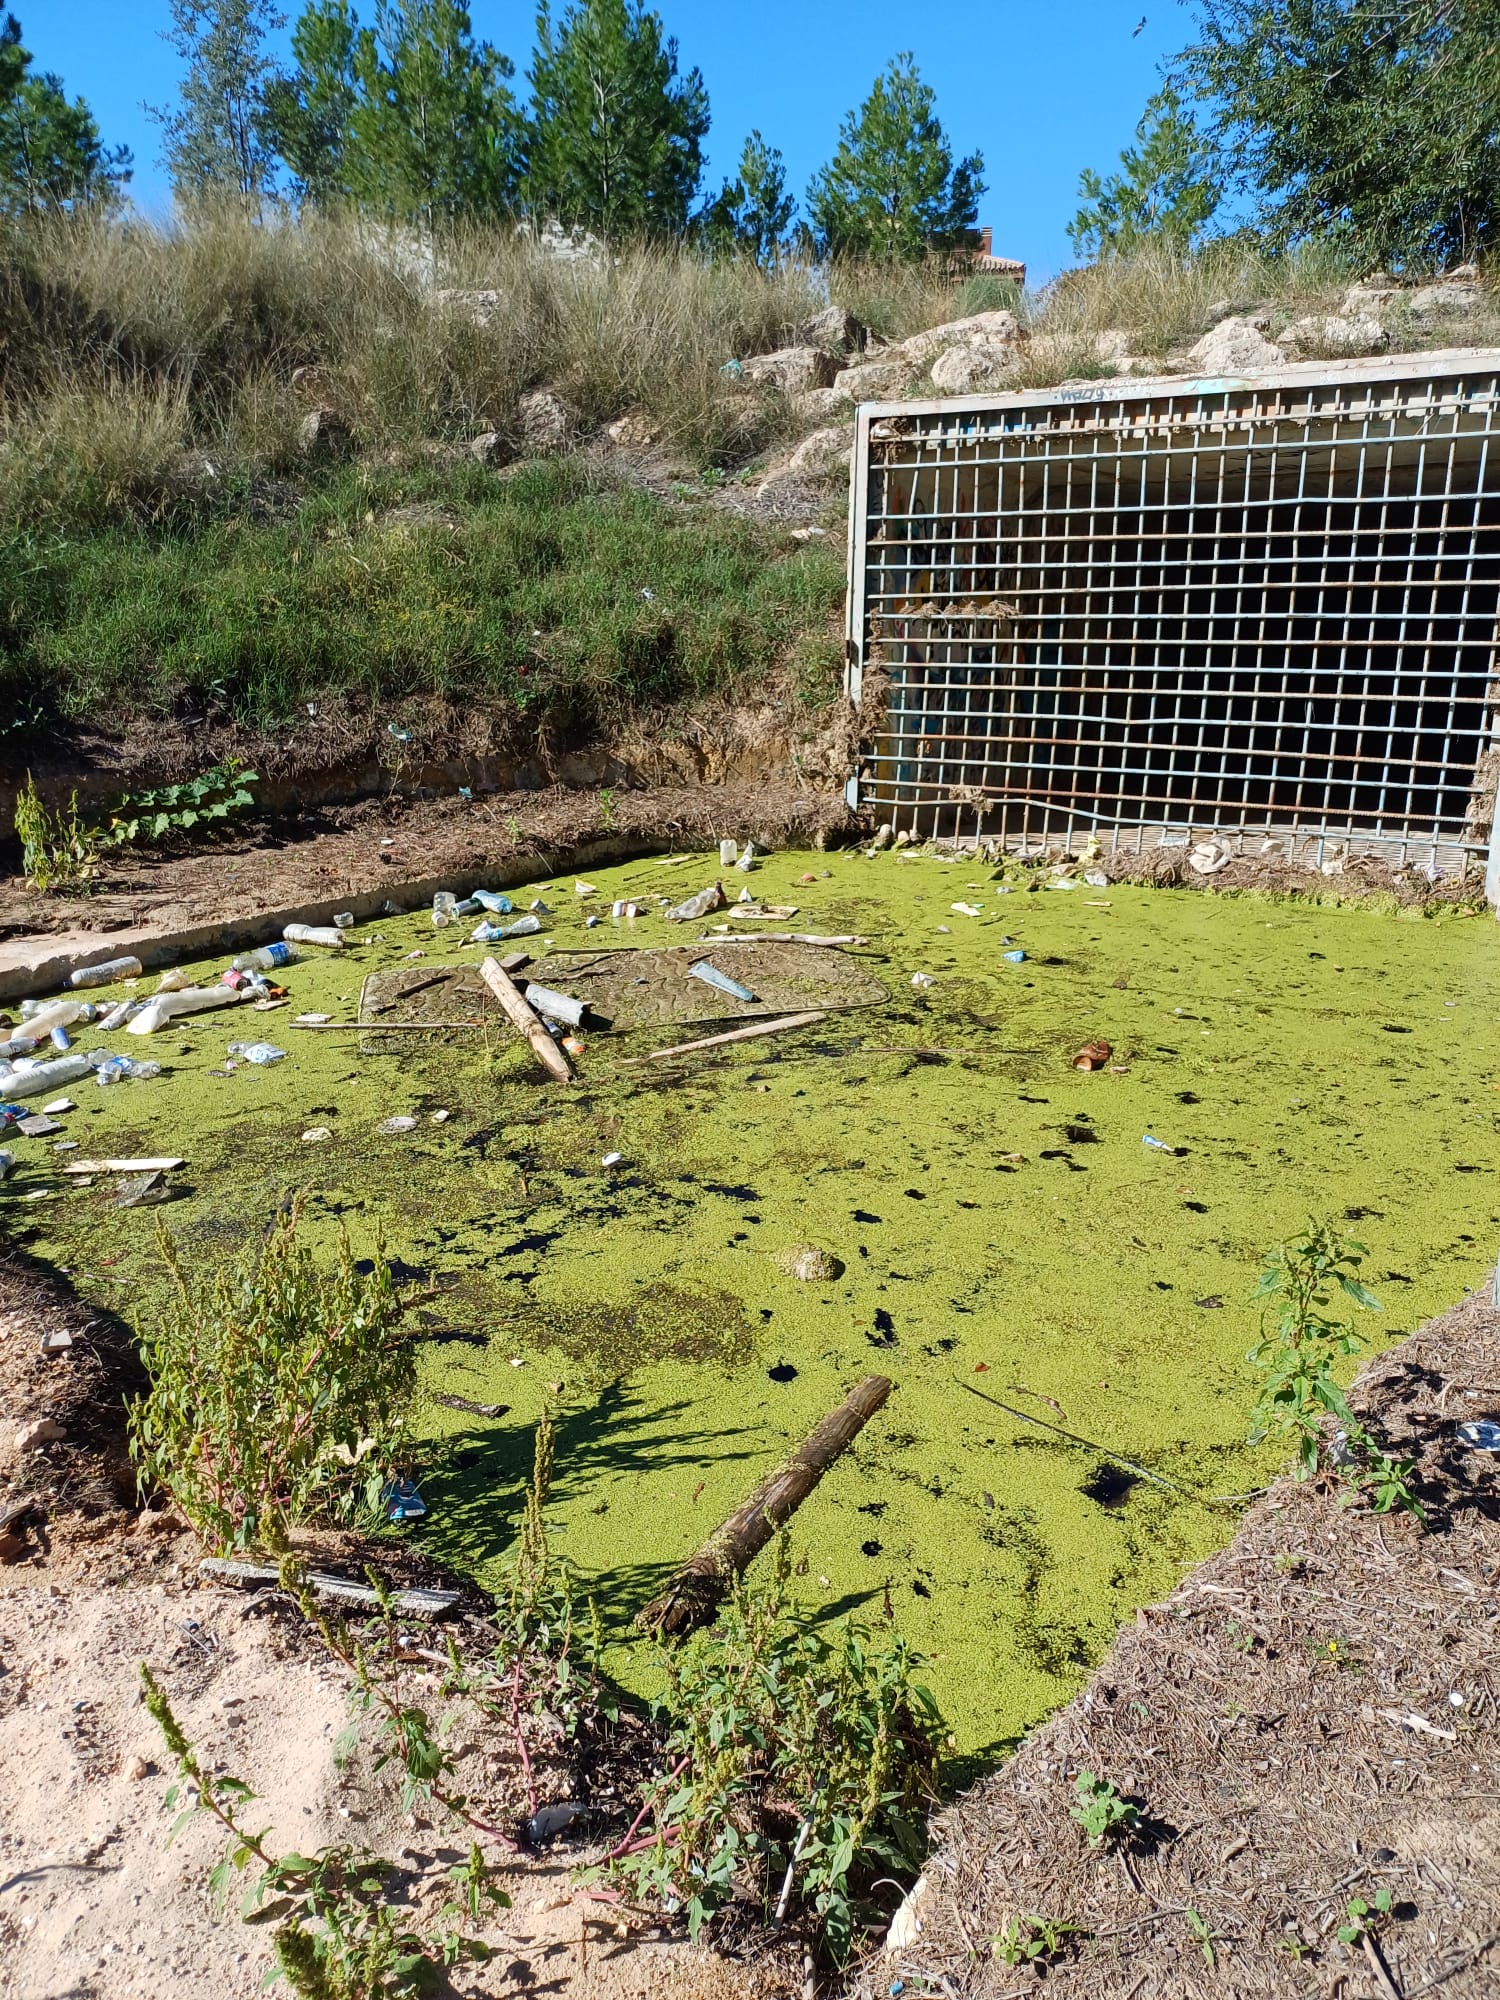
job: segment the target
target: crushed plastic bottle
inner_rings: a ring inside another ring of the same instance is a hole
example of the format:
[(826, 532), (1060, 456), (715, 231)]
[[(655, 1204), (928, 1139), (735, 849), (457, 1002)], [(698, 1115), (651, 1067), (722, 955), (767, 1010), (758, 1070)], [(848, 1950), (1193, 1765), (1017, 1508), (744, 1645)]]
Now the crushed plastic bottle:
[[(17, 1066), (5, 1080), (5, 1090), (8, 1098), (17, 1100), (53, 1094), (59, 1087), (86, 1077), (97, 1066), (90, 1055), (75, 1052), (60, 1058)], [(95, 1052), (107, 1061), (106, 1052)]]
[(250, 1042), (236, 1041), (228, 1044), (228, 1055), (262, 1067), (269, 1066), (285, 1058), (287, 1051), (267, 1042)]
[(284, 926), (283, 940), (293, 944), (302, 944), (337, 950), (344, 948), (347, 941), (344, 932), (334, 926), (312, 926), (294, 923)]
[(335, 912), (333, 919), (333, 925), (341, 931), (346, 931), (353, 928), (356, 920), (354, 912)]
[(292, 944), (278, 940), (269, 945), (235, 957), (231, 962), (233, 970), (246, 972), (275, 970), (296, 962), (298, 954)]
[(499, 892), (484, 890), (476, 890), (472, 892), (470, 900), (493, 915), (511, 915), (514, 910), (514, 905), (510, 898)]
[(408, 1478), (397, 1476), (392, 1479), (383, 1493), (381, 1503), (393, 1524), (425, 1516), (427, 1508), (414, 1483)]
[(1005, 952), (1001, 955), (1006, 963), (1015, 964), (1023, 963), (1026, 959), (1027, 953), (1023, 950), (1019, 949)]
[(141, 961), (133, 955), (126, 955), (76, 970), (69, 977), (69, 986), (75, 989), (105, 985), (142, 976), (143, 969)]
[(136, 1036), (153, 1033), (170, 1021), (184, 1015), (238, 1004), (242, 996), (220, 984), (210, 988), (194, 988), (153, 996), (139, 1013), (127, 1021), (126, 1032)]
[(96, 1082), (101, 1087), (109, 1087), (127, 1078), (139, 1081), (148, 1080), (162, 1073), (160, 1063), (149, 1060), (136, 1060), (124, 1055), (110, 1055), (96, 1067)]
[(717, 881), (665, 912), (668, 921), (696, 921), (725, 906), (727, 900), (721, 884)]
[(529, 914), (519, 918), (510, 925), (498, 926), (488, 921), (482, 922), (470, 935), (473, 942), (491, 942), (514, 937), (539, 934), (543, 927), (539, 917)]

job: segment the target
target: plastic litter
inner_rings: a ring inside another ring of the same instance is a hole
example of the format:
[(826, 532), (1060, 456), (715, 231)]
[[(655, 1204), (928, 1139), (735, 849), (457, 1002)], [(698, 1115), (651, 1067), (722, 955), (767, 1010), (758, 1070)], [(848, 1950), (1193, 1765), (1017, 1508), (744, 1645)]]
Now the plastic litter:
[(126, 955), (91, 966), (77, 969), (69, 977), (69, 986), (75, 989), (105, 985), (142, 976), (143, 968), (140, 960), (132, 955)]
[(228, 1044), (227, 1054), (231, 1057), (242, 1059), (256, 1066), (269, 1066), (285, 1058), (287, 1051), (265, 1041), (249, 1042), (238, 1041)]
[(65, 1114), (78, 1108), (73, 1100), (65, 1096), (41, 1107), (43, 1114), (52, 1116)]
[(1188, 856), (1188, 865), (1198, 874), (1211, 874), (1220, 871), (1228, 866), (1234, 857), (1231, 849), (1223, 841), (1211, 839), (1199, 843), (1192, 848)]
[(17, 1066), (5, 1080), (4, 1086), (7, 1097), (12, 1100), (22, 1100), (52, 1093), (58, 1086), (74, 1082), (88, 1076), (96, 1066), (88, 1054), (73, 1053), (63, 1057), (35, 1063), (24, 1068)]
[(743, 873), (751, 873), (756, 857), (756, 851), (752, 842), (747, 841), (739, 858), (734, 864), (737, 871)]
[(481, 923), (470, 935), (471, 942), (491, 942), (505, 938), (538, 934), (543, 927), (539, 917), (529, 914), (521, 917), (509, 925), (496, 925), (487, 920)]
[(666, 920), (675, 922), (700, 920), (712, 912), (724, 907), (727, 901), (721, 884), (717, 881), (666, 911)]
[(17, 1120), (17, 1128), (24, 1136), (37, 1138), (49, 1137), (63, 1129), (56, 1120), (42, 1113), (35, 1113)]
[(955, 902), (949, 906), (952, 912), (972, 917), (977, 917), (983, 914), (982, 907), (965, 902)]
[(1090, 869), (1085, 871), (1083, 879), (1088, 886), (1102, 888), (1109, 885), (1109, 876), (1101, 869)]
[(353, 912), (335, 912), (333, 919), (333, 925), (341, 931), (352, 929), (356, 920)]
[(301, 944), (336, 950), (345, 948), (347, 942), (345, 933), (335, 926), (313, 926), (298, 924), (290, 924), (284, 927), (283, 941), (293, 944)]
[(537, 1845), (554, 1839), (579, 1821), (588, 1818), (592, 1810), (587, 1804), (576, 1801), (558, 1801), (542, 1807), (527, 1820), (524, 1831), (527, 1842)]
[(98, 1065), (96, 1072), (96, 1082), (101, 1087), (111, 1086), (126, 1078), (143, 1081), (161, 1074), (161, 1065), (157, 1062), (136, 1060), (124, 1055), (111, 1055)]
[(931, 988), (934, 983), (934, 976), (923, 972), (916, 972), (911, 977), (911, 985), (920, 992)]
[(528, 984), (524, 990), (524, 996), (527, 1002), (537, 1013), (550, 1020), (560, 1022), (571, 1028), (580, 1027), (586, 1006), (584, 1002), (538, 985)]
[(62, 1052), (66, 1051), (71, 1048), (72, 1044), (65, 1027), (57, 1025), (50, 1030), (48, 1039), (53, 1047)]
[(485, 890), (474, 890), (469, 900), (492, 914), (508, 915), (513, 913), (514, 906), (511, 900), (502, 893)]
[(65, 999), (44, 1004), (24, 1019), (22, 1025), (13, 1038), (15, 1042), (36, 1045), (48, 1039), (55, 1027), (67, 1028), (83, 1015), (83, 1002)]
[(694, 964), (689, 970), (691, 976), (729, 996), (745, 1002), (752, 1002), (756, 998), (751, 990), (704, 960)]
[(126, 1032), (135, 1035), (151, 1034), (170, 1021), (189, 1014), (237, 1004), (241, 996), (222, 985), (212, 988), (194, 988), (153, 996), (138, 1015), (126, 1022)]
[(622, 1153), (616, 1151), (605, 1154), (601, 1160), (601, 1166), (605, 1168), (611, 1168), (622, 1163), (624, 1157)]
[(728, 867), (735, 865), (738, 852), (737, 842), (732, 838), (722, 838), (719, 844), (719, 858), (721, 866)]
[(331, 1129), (325, 1126), (318, 1126), (304, 1131), (300, 1136), (303, 1143), (315, 1144), (329, 1141), (334, 1137)]
[(395, 1524), (424, 1516), (427, 1512), (426, 1506), (413, 1482), (403, 1477), (395, 1477), (387, 1486), (382, 1496), (382, 1505), (387, 1511), (389, 1520)]
[(1146, 1133), (1142, 1138), (1142, 1144), (1149, 1149), (1172, 1154), (1176, 1149), (1169, 1144), (1158, 1139), (1152, 1135)]
[(633, 922), (637, 916), (641, 914), (640, 906), (633, 902), (624, 899), (613, 902), (611, 911), (612, 917)]
[(1500, 1453), (1500, 1423), (1490, 1420), (1477, 1420), (1457, 1425), (1455, 1434), (1459, 1443), (1471, 1449)]
[(170, 968), (160, 976), (157, 992), (162, 993), (170, 993), (189, 989), (194, 983), (192, 975), (182, 968)]
[(1018, 949), (1004, 952), (1002, 956), (1005, 963), (1018, 964), (1025, 962), (1027, 955), (1024, 950)]
[(580, 879), (575, 879), (574, 886), (574, 895), (580, 898), (590, 896), (596, 893), (596, 886)]
[(0, 1150), (0, 1181), (4, 1181), (15, 1167), (15, 1156), (7, 1150)]
[(453, 922), (458, 900), (453, 892), (440, 890), (434, 894), (431, 913), (431, 921), (434, 928), (439, 930), (447, 927)]
[(277, 941), (269, 945), (235, 957), (231, 961), (232, 968), (241, 972), (271, 971), (296, 962), (298, 955), (293, 944), (283, 941)]

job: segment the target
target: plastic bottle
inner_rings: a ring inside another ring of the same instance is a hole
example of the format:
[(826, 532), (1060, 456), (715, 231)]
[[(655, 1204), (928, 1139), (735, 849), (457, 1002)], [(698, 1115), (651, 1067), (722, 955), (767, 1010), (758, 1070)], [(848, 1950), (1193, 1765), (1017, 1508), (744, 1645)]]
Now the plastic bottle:
[(26, 1017), (23, 1025), (16, 1034), (13, 1040), (37, 1044), (47, 1039), (55, 1027), (67, 1028), (80, 1017), (84, 1004), (76, 1000), (63, 999), (50, 1002), (38, 1008)]
[(535, 984), (527, 984), (524, 996), (529, 1005), (545, 1019), (560, 1022), (575, 1029), (581, 1025), (586, 1005), (582, 1001)]
[(290, 924), (284, 927), (283, 938), (288, 943), (317, 946), (332, 949), (343, 949), (346, 944), (345, 934), (335, 926), (311, 926), (299, 924)]
[(725, 837), (719, 842), (719, 857), (721, 866), (728, 867), (736, 864), (738, 851), (737, 843), (733, 838)]
[(103, 1015), (99, 1022), (100, 1032), (112, 1032), (120, 1027), (136, 1012), (143, 1011), (146, 1001), (133, 999), (127, 999), (119, 1002)]
[(242, 1059), (256, 1066), (268, 1066), (284, 1058), (287, 1051), (267, 1042), (247, 1042), (238, 1041), (228, 1044), (228, 1055), (233, 1058)]
[(431, 915), (432, 928), (440, 930), (448, 927), (452, 923), (457, 906), (458, 899), (453, 892), (441, 890), (434, 893)]
[(65, 1052), (71, 1048), (72, 1044), (65, 1027), (61, 1025), (54, 1025), (50, 1031), (48, 1038), (52, 1046), (61, 1052)]
[(207, 989), (195, 988), (154, 996), (140, 1013), (126, 1023), (126, 1032), (137, 1035), (151, 1034), (169, 1021), (180, 1016), (216, 1008), (237, 1004), (241, 996), (222, 986)]
[(161, 1074), (161, 1065), (154, 1061), (139, 1061), (123, 1055), (111, 1055), (96, 1068), (96, 1082), (101, 1087), (111, 1086), (126, 1078), (137, 1080), (147, 1080)]
[(298, 956), (292, 943), (278, 941), (267, 946), (235, 957), (231, 962), (232, 969), (245, 972), (274, 970), (295, 962)]
[(87, 1054), (74, 1053), (57, 1059), (38, 1063), (27, 1069), (15, 1069), (6, 1080), (5, 1088), (8, 1099), (19, 1100), (52, 1093), (57, 1088), (87, 1076), (96, 1066)]
[(499, 892), (484, 890), (474, 890), (469, 900), (494, 915), (508, 915), (513, 913), (514, 905), (510, 898)]
[(488, 942), (540, 933), (543, 927), (540, 917), (525, 914), (510, 925), (495, 925), (487, 920), (479, 925), (470, 935), (473, 942)]
[(70, 976), (68, 984), (75, 989), (105, 985), (142, 976), (143, 968), (141, 961), (133, 955), (127, 955), (75, 970)]

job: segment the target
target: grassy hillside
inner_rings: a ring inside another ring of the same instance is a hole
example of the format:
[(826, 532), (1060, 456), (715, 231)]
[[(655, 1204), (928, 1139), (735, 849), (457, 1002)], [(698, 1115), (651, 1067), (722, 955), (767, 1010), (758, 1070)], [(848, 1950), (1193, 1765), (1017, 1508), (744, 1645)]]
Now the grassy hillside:
[[(578, 732), (774, 676), (816, 704), (836, 687), (841, 559), (837, 536), (801, 548), (744, 502), (768, 457), (841, 414), (733, 381), (725, 362), (785, 345), (830, 297), (885, 341), (1007, 302), (1026, 326), (1016, 386), (1115, 373), (1120, 353), (1171, 359), (1228, 311), (1253, 311), (1272, 334), (1299, 315), (1335, 310), (1352, 273), (1324, 251), (1275, 260), (1231, 244), (1187, 260), (1153, 252), (1091, 268), (1023, 301), (989, 277), (958, 281), (935, 267), (761, 270), (666, 247), (564, 259), (510, 233), (470, 233), (433, 248), (348, 221), (257, 227), (235, 216), (173, 230), (57, 217), (0, 238), (0, 761), (13, 765), (48, 727), (85, 718), (108, 729), (210, 709), (248, 730), (275, 728), (326, 694), (372, 708), (431, 695), (504, 707), (523, 728), (541, 720)], [(568, 399), (582, 440), (624, 415), (655, 455), (649, 482), (632, 453), (604, 449), (495, 470), (466, 455), (477, 433), (498, 432), (501, 455), (527, 449), (517, 404), (539, 386)], [(334, 407), (342, 425), (333, 449), (310, 451), (302, 429), (312, 402)], [(1441, 344), (1453, 330), (1436, 320), (1404, 330), (1400, 344)], [(841, 500), (836, 476), (822, 502), (832, 526)], [(1495, 336), (1471, 314), (1464, 340)]]

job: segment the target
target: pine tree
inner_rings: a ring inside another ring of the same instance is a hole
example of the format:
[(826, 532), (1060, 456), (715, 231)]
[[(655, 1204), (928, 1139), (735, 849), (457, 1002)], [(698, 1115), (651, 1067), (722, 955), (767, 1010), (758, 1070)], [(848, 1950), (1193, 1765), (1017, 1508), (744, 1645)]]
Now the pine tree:
[(165, 163), (177, 198), (188, 205), (236, 196), (255, 205), (271, 190), (275, 161), (262, 129), (263, 91), (274, 73), (264, 47), (266, 35), (279, 29), (286, 19), (266, 0), (169, 0), (173, 27), (163, 35), (186, 65), (178, 110), (159, 107), (149, 110), (165, 136)]
[(81, 97), (69, 102), (58, 75), (29, 73), (32, 57), (21, 42), (21, 26), (13, 14), (0, 15), (0, 214), (13, 216), (42, 209), (113, 203), (131, 176), (131, 154), (127, 147), (105, 148), (94, 117)]
[(1135, 131), (1137, 146), (1120, 152), (1121, 171), (1104, 180), (1090, 169), (1080, 175), (1079, 192), (1082, 204), (1067, 230), (1078, 254), (1099, 256), (1131, 249), (1146, 241), (1162, 242), (1181, 252), (1194, 246), (1219, 204), (1220, 190), (1214, 178), (1214, 151), (1200, 136), (1177, 91), (1170, 84), (1150, 98)]
[(958, 248), (972, 242), (981, 194), (985, 192), (982, 155), (975, 153), (956, 163), (935, 109), (935, 92), (921, 80), (910, 52), (894, 57), (859, 110), (845, 116), (835, 156), (809, 186), (807, 204), (821, 248), (832, 254), (850, 254), (883, 259), (913, 259), (932, 250)]
[(749, 254), (758, 264), (773, 262), (782, 251), (796, 202), (786, 193), (784, 161), (780, 151), (767, 146), (758, 130), (753, 130), (745, 142), (736, 179), (727, 182), (703, 216), (703, 233), (712, 248)]
[(267, 143), (283, 159), (293, 175), (294, 192), (300, 201), (323, 206), (349, 197), (349, 155), (353, 115), (358, 101), (354, 73), (357, 22), (347, 0), (313, 0), (298, 20), (292, 39), (293, 70), (275, 77), (266, 87), (262, 130)]
[(702, 141), (709, 128), (708, 96), (697, 68), (679, 77), (676, 39), (664, 36), (661, 20), (639, 0), (577, 0), (555, 29), (546, 4), (538, 15), (536, 53), (529, 78), (533, 94), (525, 197), (533, 214), (595, 229), (608, 238), (682, 234), (702, 173)]
[(358, 98), (352, 119), (349, 164), (350, 189), (360, 205), (431, 226), (462, 216), (508, 211), (516, 202), (521, 123), (507, 80), (515, 73), (512, 62), (487, 43), (474, 41), (468, 9), (449, 0), (414, 0), (408, 5), (379, 0), (373, 29), (360, 30), (353, 59)]

